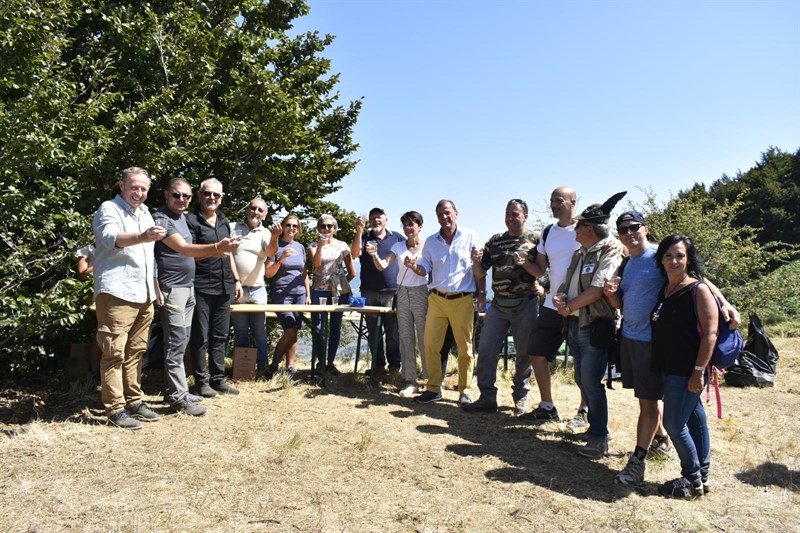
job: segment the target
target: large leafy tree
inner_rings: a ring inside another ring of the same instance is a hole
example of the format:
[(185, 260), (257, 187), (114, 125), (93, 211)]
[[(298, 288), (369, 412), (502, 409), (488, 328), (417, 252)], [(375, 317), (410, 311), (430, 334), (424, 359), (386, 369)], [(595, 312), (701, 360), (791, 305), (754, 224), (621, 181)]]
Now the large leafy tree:
[(149, 204), (160, 204), (159, 188), (173, 177), (185, 177), (194, 185), (212, 176), (225, 184), (228, 207), (260, 194), (275, 210), (286, 209), (311, 214), (330, 206), (320, 203), (354, 167), (352, 132), (362, 102), (338, 105), (337, 76), (329, 72), (330, 62), (321, 55), (333, 37), (312, 32), (292, 36), (292, 21), (308, 12), (303, 0), (134, 1), (6, 0), (0, 5), (0, 211), (0, 362), (30, 369), (42, 366), (81, 319), (88, 288), (70, 277), (73, 250), (91, 239), (90, 217), (101, 201), (111, 197), (121, 169), (133, 165), (147, 167), (155, 176)]

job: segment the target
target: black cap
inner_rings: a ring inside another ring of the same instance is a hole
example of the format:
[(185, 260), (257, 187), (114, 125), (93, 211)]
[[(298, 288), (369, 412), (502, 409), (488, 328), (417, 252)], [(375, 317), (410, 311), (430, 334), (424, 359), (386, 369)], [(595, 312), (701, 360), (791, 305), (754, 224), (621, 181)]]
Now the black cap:
[(378, 207), (374, 207), (369, 211), (369, 214), (370, 218), (373, 214), (373, 213), (377, 212), (383, 215), (385, 215), (386, 214), (384, 210)]

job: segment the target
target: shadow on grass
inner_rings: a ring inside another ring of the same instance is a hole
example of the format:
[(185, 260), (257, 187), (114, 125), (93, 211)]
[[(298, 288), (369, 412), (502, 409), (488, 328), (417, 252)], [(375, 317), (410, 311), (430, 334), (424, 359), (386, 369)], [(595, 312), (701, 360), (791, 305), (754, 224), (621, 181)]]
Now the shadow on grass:
[(766, 462), (751, 469), (735, 474), (736, 478), (745, 483), (758, 487), (766, 487), (773, 486), (790, 490), (796, 492), (800, 492), (800, 471), (793, 470), (789, 470), (787, 466), (780, 463)]

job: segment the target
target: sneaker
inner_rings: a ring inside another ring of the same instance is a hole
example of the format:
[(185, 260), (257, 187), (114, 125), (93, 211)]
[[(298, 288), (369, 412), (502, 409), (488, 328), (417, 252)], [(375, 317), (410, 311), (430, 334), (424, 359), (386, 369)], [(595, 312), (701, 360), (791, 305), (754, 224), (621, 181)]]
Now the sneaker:
[(613, 480), (615, 484), (630, 485), (638, 485), (644, 481), (644, 475), (646, 467), (646, 459), (640, 459), (633, 455), (632, 454), (623, 470), (616, 474)]
[(465, 404), (461, 404), (462, 409), (467, 412), (481, 412), (492, 413), (497, 412), (497, 403), (494, 401), (490, 401), (486, 400), (481, 395), (477, 401)]
[(161, 416), (150, 409), (148, 405), (144, 401), (140, 401), (139, 403), (131, 407), (129, 411), (132, 416), (139, 420), (148, 422), (160, 420)]
[(520, 416), (524, 415), (528, 413), (527, 404), (527, 398), (521, 398), (515, 402), (515, 415)]
[(704, 494), (708, 494), (710, 491), (710, 484), (708, 480), (707, 479), (702, 481), (703, 492)]
[(408, 383), (410, 384), (406, 384), (400, 389), (399, 394), (402, 397), (412, 397), (416, 391), (416, 386), (413, 384)]
[(704, 492), (703, 485), (700, 480), (696, 485), (682, 477), (665, 483), (658, 488), (658, 492), (663, 496), (671, 498), (690, 500), (703, 496)]
[(519, 417), (522, 420), (533, 422), (558, 421), (560, 420), (556, 407), (548, 410), (538, 406), (537, 408)]
[(333, 376), (337, 376), (341, 375), (341, 373), (336, 367), (333, 363), (328, 363), (326, 366), (326, 373)]
[(171, 409), (175, 412), (197, 417), (202, 416), (206, 414), (207, 408), (202, 406), (197, 405), (193, 402), (186, 399), (177, 402), (171, 405)]
[(669, 437), (656, 435), (648, 450), (647, 456), (646, 458), (650, 460), (665, 460), (670, 458), (675, 450), (672, 448)]
[(438, 402), (442, 400), (442, 396), (440, 392), (435, 392), (427, 391), (413, 398), (416, 403), (423, 404)]
[(197, 387), (197, 393), (201, 396), (205, 398), (212, 398), (218, 396), (218, 392), (212, 388), (209, 384), (205, 383)]
[(462, 393), (459, 398), (458, 402), (461, 407), (463, 408), (464, 406), (473, 404), (473, 402), (470, 397), (466, 393)]
[(137, 430), (142, 428), (142, 424), (138, 421), (132, 418), (130, 412), (124, 409), (108, 417), (108, 422), (117, 427), (124, 429)]
[(577, 411), (576, 416), (567, 422), (567, 426), (574, 429), (580, 429), (589, 427), (588, 418), (588, 409), (582, 408)]
[(202, 396), (200, 396), (189, 393), (188, 395), (187, 393), (186, 400), (187, 400), (193, 403), (201, 403), (205, 398)]
[(296, 371), (295, 367), (290, 365), (291, 366), (287, 366), (286, 371), (287, 375), (288, 373), (290, 377), (295, 375), (297, 371)]
[(599, 459), (608, 455), (608, 441), (606, 437), (600, 438), (590, 436), (588, 442), (577, 451), (579, 455), (592, 459)]
[(216, 384), (211, 387), (219, 393), (224, 394), (235, 396), (239, 395), (239, 390), (234, 387), (226, 381), (221, 382)]

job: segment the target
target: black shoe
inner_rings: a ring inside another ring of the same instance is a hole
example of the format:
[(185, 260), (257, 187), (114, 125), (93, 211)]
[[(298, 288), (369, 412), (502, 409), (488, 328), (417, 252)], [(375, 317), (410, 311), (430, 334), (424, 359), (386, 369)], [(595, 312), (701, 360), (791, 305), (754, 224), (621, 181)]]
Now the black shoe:
[(206, 407), (196, 405), (195, 403), (188, 400), (181, 400), (171, 405), (171, 409), (177, 413), (182, 413), (188, 415), (197, 417), (205, 415), (207, 410)]
[(328, 363), (326, 366), (326, 373), (330, 375), (337, 376), (341, 375), (341, 373), (336, 367), (333, 363)]
[(497, 403), (495, 402), (484, 400), (483, 397), (479, 397), (477, 401), (470, 403), (462, 403), (461, 406), (462, 409), (467, 412), (480, 412), (493, 413), (497, 412)]
[(160, 420), (161, 416), (150, 409), (145, 402), (142, 401), (137, 404), (133, 406), (129, 410), (132, 416), (139, 420), (148, 422)]
[(532, 422), (560, 421), (560, 419), (555, 405), (552, 409), (545, 409), (541, 407), (538, 407), (532, 411), (518, 417), (521, 420)]
[(197, 386), (197, 393), (201, 396), (205, 398), (212, 398), (218, 396), (218, 392), (213, 389), (209, 384), (205, 383)]
[(441, 392), (436, 393), (429, 391), (427, 391), (413, 398), (416, 403), (423, 404), (438, 402), (442, 400)]
[(225, 394), (234, 396), (238, 396), (240, 394), (239, 390), (231, 385), (226, 381), (222, 381), (222, 382), (212, 385), (212, 388), (216, 391), (221, 394)]
[(108, 417), (109, 422), (115, 426), (124, 429), (137, 430), (142, 428), (142, 424), (138, 421), (132, 418), (130, 412), (124, 409)]
[(202, 402), (205, 398), (202, 396), (200, 396), (189, 393), (187, 395), (185, 399), (193, 403), (198, 403)]
[(688, 480), (681, 477), (665, 483), (658, 488), (658, 492), (664, 497), (689, 500), (704, 496), (704, 488), (702, 482), (698, 482), (698, 484), (693, 484)]

